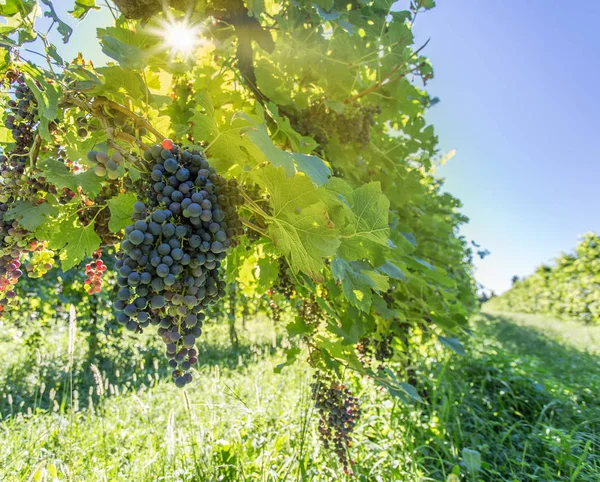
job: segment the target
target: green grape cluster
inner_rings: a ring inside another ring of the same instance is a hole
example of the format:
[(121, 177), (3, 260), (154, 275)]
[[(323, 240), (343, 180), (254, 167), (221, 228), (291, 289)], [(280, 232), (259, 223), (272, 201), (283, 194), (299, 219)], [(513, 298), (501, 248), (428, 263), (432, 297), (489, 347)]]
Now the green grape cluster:
[(312, 137), (323, 148), (329, 143), (331, 138), (336, 137), (343, 144), (354, 144), (360, 147), (365, 147), (371, 142), (371, 128), (376, 124), (376, 116), (381, 113), (381, 107), (377, 105), (362, 105), (356, 102), (345, 106), (341, 112), (328, 107), (324, 102), (316, 102), (294, 116), (290, 116), (295, 129), (303, 135)]
[(52, 269), (55, 263), (55, 255), (54, 251), (48, 249), (44, 243), (39, 243), (32, 246), (33, 251), (28, 262), (25, 267), (29, 278), (40, 278), (46, 274), (51, 269)]

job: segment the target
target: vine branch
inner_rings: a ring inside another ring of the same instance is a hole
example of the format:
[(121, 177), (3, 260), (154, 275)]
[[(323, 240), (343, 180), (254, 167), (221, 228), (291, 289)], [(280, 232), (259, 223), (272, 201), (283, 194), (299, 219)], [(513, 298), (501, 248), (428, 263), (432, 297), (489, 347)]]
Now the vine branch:
[(155, 137), (161, 140), (165, 140), (166, 136), (162, 134), (157, 130), (144, 118), (133, 112), (128, 108), (118, 103), (103, 97), (98, 97), (93, 101), (92, 106), (94, 108), (101, 106), (105, 106), (122, 113), (135, 121), (136, 125), (146, 128), (148, 131), (153, 133)]
[(421, 63), (412, 69), (393, 78), (394, 75), (407, 64), (407, 62), (416, 56), (427, 46), (431, 39), (428, 39), (422, 46), (413, 53), (409, 59), (399, 64), (393, 69), (382, 79), (368, 88), (357, 94), (349, 98), (345, 102), (346, 104), (351, 103), (381, 88), (382, 86), (400, 79), (421, 68), (425, 63)]
[(266, 231), (250, 221), (242, 217), (239, 217), (240, 222), (249, 228), (259, 233), (263, 236), (265, 237), (269, 237), (267, 232)]

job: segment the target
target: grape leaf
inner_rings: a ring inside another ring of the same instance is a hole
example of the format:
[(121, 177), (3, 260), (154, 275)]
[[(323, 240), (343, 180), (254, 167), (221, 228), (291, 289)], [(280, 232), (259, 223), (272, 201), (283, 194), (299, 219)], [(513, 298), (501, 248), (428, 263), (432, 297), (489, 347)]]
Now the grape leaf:
[(42, 172), (43, 176), (52, 184), (60, 189), (67, 188), (73, 191), (77, 191), (78, 186), (73, 173), (70, 172), (65, 164), (57, 160), (51, 159), (45, 159), (40, 162), (38, 166)]
[(309, 176), (314, 183), (318, 186), (326, 184), (331, 176), (331, 171), (322, 159), (312, 155), (307, 155), (298, 153), (294, 153), (292, 156), (296, 164), (297, 169)]
[(139, 69), (145, 67), (145, 51), (133, 45), (129, 45), (110, 35), (103, 35), (100, 39), (102, 46), (102, 51), (108, 56), (114, 59), (125, 69)]
[(253, 179), (270, 193), (273, 214), (266, 216), (269, 222), (268, 232), (276, 248), (285, 255), (294, 273), (301, 271), (318, 280), (322, 278), (320, 272), (324, 265), (323, 258), (334, 255), (340, 245), (339, 234), (330, 216), (330, 211), (335, 198), (325, 189), (317, 189), (307, 177), (298, 175), (288, 178), (282, 169), (266, 167), (253, 173)]
[(438, 336), (439, 341), (444, 345), (459, 355), (464, 356), (466, 355), (465, 349), (463, 345), (457, 338), (453, 338)]
[(244, 134), (258, 149), (266, 161), (270, 162), (274, 167), (282, 167), (285, 172), (288, 176), (293, 176), (296, 171), (291, 153), (285, 151), (274, 145), (273, 141), (271, 140), (265, 123), (260, 124), (255, 124), (252, 128), (245, 130)]
[(131, 218), (133, 211), (133, 206), (137, 199), (135, 195), (131, 193), (122, 193), (115, 197), (108, 200), (107, 202), (111, 216), (108, 226), (111, 232), (115, 233), (119, 232), (131, 223)]
[(76, 216), (72, 216), (60, 224), (60, 229), (55, 232), (49, 240), (49, 246), (53, 249), (59, 249), (62, 268), (65, 272), (83, 261), (86, 256), (91, 256), (100, 246), (101, 240), (95, 231), (93, 222), (86, 226), (78, 225)]
[(340, 255), (347, 260), (354, 260), (363, 258), (377, 246), (389, 246), (389, 235), (390, 231), (388, 221), (390, 203), (381, 190), (380, 182), (372, 182), (354, 190), (350, 201), (352, 214), (342, 233), (342, 243), (340, 247)]
[(73, 176), (76, 184), (81, 188), (82, 192), (91, 198), (95, 198), (101, 192), (102, 188), (102, 179), (96, 175), (93, 169), (90, 169), (80, 174), (74, 174)]
[(51, 184), (55, 185), (58, 189), (67, 188), (73, 191), (77, 192), (79, 186), (86, 195), (92, 198), (96, 197), (100, 192), (102, 188), (102, 183), (101, 178), (97, 176), (93, 170), (88, 170), (80, 174), (72, 173), (63, 162), (53, 159), (45, 159), (39, 163), (39, 167), (43, 174)]
[(58, 103), (61, 93), (57, 84), (51, 84), (47, 82), (41, 72), (34, 67), (28, 66), (27, 68), (28, 72), (32, 74), (32, 77), (26, 76), (25, 81), (27, 85), (32, 91), (38, 103), (38, 110), (41, 119), (45, 119), (48, 121), (52, 121), (57, 117), (58, 107)]
[(24, 201), (19, 201), (14, 204), (14, 207), (7, 211), (4, 215), (5, 219), (18, 219), (19, 224), (24, 228), (30, 231), (34, 231), (39, 226), (46, 221), (48, 216), (52, 216), (58, 214), (58, 209), (46, 202), (39, 204), (35, 204)]
[(393, 279), (402, 281), (406, 281), (406, 277), (400, 268), (390, 261), (388, 260), (386, 263), (376, 268), (377, 271), (384, 274)]
[(276, 104), (272, 102), (268, 102), (267, 107), (269, 114), (273, 119), (277, 125), (278, 129), (286, 136), (290, 143), (293, 150), (302, 153), (310, 153), (318, 147), (317, 141), (307, 136), (303, 136), (294, 130), (288, 118), (279, 115), (278, 108)]
[(196, 99), (198, 104), (190, 120), (192, 127), (192, 132), (195, 138), (204, 140), (208, 142), (207, 152), (213, 157), (219, 159), (220, 163), (211, 162), (218, 170), (225, 169), (236, 163), (241, 164), (248, 158), (246, 147), (253, 147), (251, 142), (248, 139), (241, 136), (242, 129), (248, 126), (248, 122), (240, 122), (239, 117), (231, 119), (230, 124), (221, 128), (217, 122), (215, 110), (209, 95), (207, 92), (200, 92)]
[(368, 276), (357, 270), (349, 263), (338, 256), (331, 263), (331, 267), (332, 273), (337, 282), (341, 282), (343, 292), (345, 296), (352, 305), (363, 311), (368, 312), (371, 306), (372, 300), (372, 295), (371, 288), (375, 287), (374, 281)]
[(95, 70), (103, 76), (103, 84), (95, 87), (93, 91), (96, 95), (104, 95), (109, 98), (119, 100), (126, 99), (122, 94), (126, 94), (136, 100), (143, 99), (149, 92), (142, 78), (137, 72), (123, 68), (117, 65), (110, 65), (112, 66), (102, 67)]
[(68, 12), (75, 18), (82, 20), (87, 14), (91, 9), (100, 9), (96, 5), (95, 0), (76, 0), (74, 5), (73, 10)]
[(57, 30), (62, 36), (63, 43), (67, 43), (73, 31), (73, 29), (59, 18), (52, 4), (51, 0), (40, 0), (50, 9), (45, 11), (44, 12), (44, 16), (48, 18), (52, 19), (53, 23), (57, 23)]

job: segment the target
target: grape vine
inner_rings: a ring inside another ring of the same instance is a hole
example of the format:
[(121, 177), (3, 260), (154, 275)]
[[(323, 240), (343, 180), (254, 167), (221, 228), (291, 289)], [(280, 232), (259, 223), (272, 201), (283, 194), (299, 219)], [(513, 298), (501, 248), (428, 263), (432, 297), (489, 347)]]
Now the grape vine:
[[(350, 470), (350, 435), (360, 415), (357, 400), (333, 374), (352, 369), (357, 379), (369, 377), (392, 396), (419, 401), (412, 375), (394, 351), (398, 340), (403, 344), (441, 342), (458, 350), (468, 317), (475, 305), (471, 246), (456, 233), (466, 218), (459, 213), (460, 202), (447, 193), (431, 168), (438, 149), (434, 130), (426, 121), (426, 109), (436, 102), (424, 89), (434, 70), (413, 41), (412, 27), (418, 12), (428, 10), (434, 2), (411, 2), (407, 11), (392, 10), (390, 2), (332, 2), (327, 9), (312, 2), (252, 2), (208, 0), (179, 13), (180, 2), (166, 2), (173, 8), (163, 12), (158, 2), (118, 1), (124, 16), (97, 32), (100, 46), (110, 60), (101, 63), (83, 53), (74, 59), (63, 59), (52, 41), (59, 23), (53, 22), (49, 31), (38, 30), (38, 17), (57, 15), (50, 1), (21, 3), (17, 10), (0, 4), (0, 13), (10, 19), (0, 38), (7, 47), (0, 55), (2, 125), (0, 136), (0, 312), (20, 303), (14, 288), (24, 271), (28, 282), (58, 266), (66, 277), (85, 274), (82, 295), (95, 301), (116, 276), (116, 293), (112, 305), (117, 323), (136, 333), (156, 325), (176, 386), (187, 386), (198, 361), (197, 342), (208, 319), (225, 319), (220, 301), (231, 285), (228, 315), (234, 341), (237, 297), (244, 318), (261, 310), (286, 326), (290, 343), (284, 366), (304, 358), (319, 375), (313, 389), (323, 440), (335, 450), (344, 469)], [(160, 30), (166, 20), (178, 22), (180, 13), (195, 27), (199, 47), (185, 54), (171, 51)], [(32, 62), (26, 52), (31, 38), (44, 39), (44, 49)], [(78, 1), (77, 18), (96, 13)]]

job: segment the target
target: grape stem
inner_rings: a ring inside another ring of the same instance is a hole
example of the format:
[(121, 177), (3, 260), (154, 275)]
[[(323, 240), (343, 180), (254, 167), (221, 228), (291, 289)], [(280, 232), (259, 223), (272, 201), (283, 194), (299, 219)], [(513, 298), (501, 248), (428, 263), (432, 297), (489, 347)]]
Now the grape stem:
[(34, 140), (34, 142), (29, 154), (30, 164), (30, 168), (35, 168), (37, 159), (38, 157), (42, 142), (41, 143), (42, 140), (39, 134), (37, 134)]
[[(138, 159), (118, 144), (115, 139), (120, 139), (132, 144), (137, 144), (139, 147), (147, 149), (148, 147), (133, 136), (116, 130), (104, 113), (102, 108), (103, 102), (98, 103), (99, 99), (95, 99), (90, 105), (87, 100), (70, 93), (66, 93), (63, 100), (67, 103), (75, 106), (89, 113), (96, 118), (97, 118), (107, 136), (107, 144), (112, 148), (118, 151), (123, 157), (127, 159), (141, 171), (145, 172), (148, 170), (142, 166), (137, 164)], [(129, 110), (124, 107), (123, 109)], [(112, 101), (106, 101), (112, 103)]]
[(248, 207), (257, 214), (261, 215), (265, 218), (270, 219), (271, 217), (260, 208), (245, 192), (240, 186), (239, 189), (240, 193), (248, 203)]
[(244, 218), (240, 217), (239, 218), (241, 223), (259, 233), (263, 236), (265, 237), (269, 237), (266, 231), (255, 224)]
[(361, 92), (347, 99), (344, 103), (348, 104), (353, 102), (377, 90), (384, 85), (401, 79), (418, 70), (425, 65), (425, 61), (419, 64), (412, 69), (406, 72), (393, 77), (400, 69), (406, 66), (407, 62), (418, 55), (429, 43), (430, 39), (428, 39), (420, 48), (416, 50), (408, 60), (399, 64), (386, 75), (383, 79)]
[(120, 139), (133, 145), (137, 145), (138, 146), (144, 150), (147, 150), (151, 148), (140, 140), (133, 136), (124, 132), (120, 131), (115, 131), (114, 133), (114, 137), (118, 139)]
[(137, 126), (146, 128), (150, 132), (151, 132), (161, 141), (165, 139), (166, 137), (153, 127), (147, 120), (140, 116), (136, 114), (126, 107), (111, 100), (107, 99), (103, 97), (97, 97), (93, 102), (93, 107), (103, 105), (111, 109), (115, 110), (119, 112), (134, 120)]

